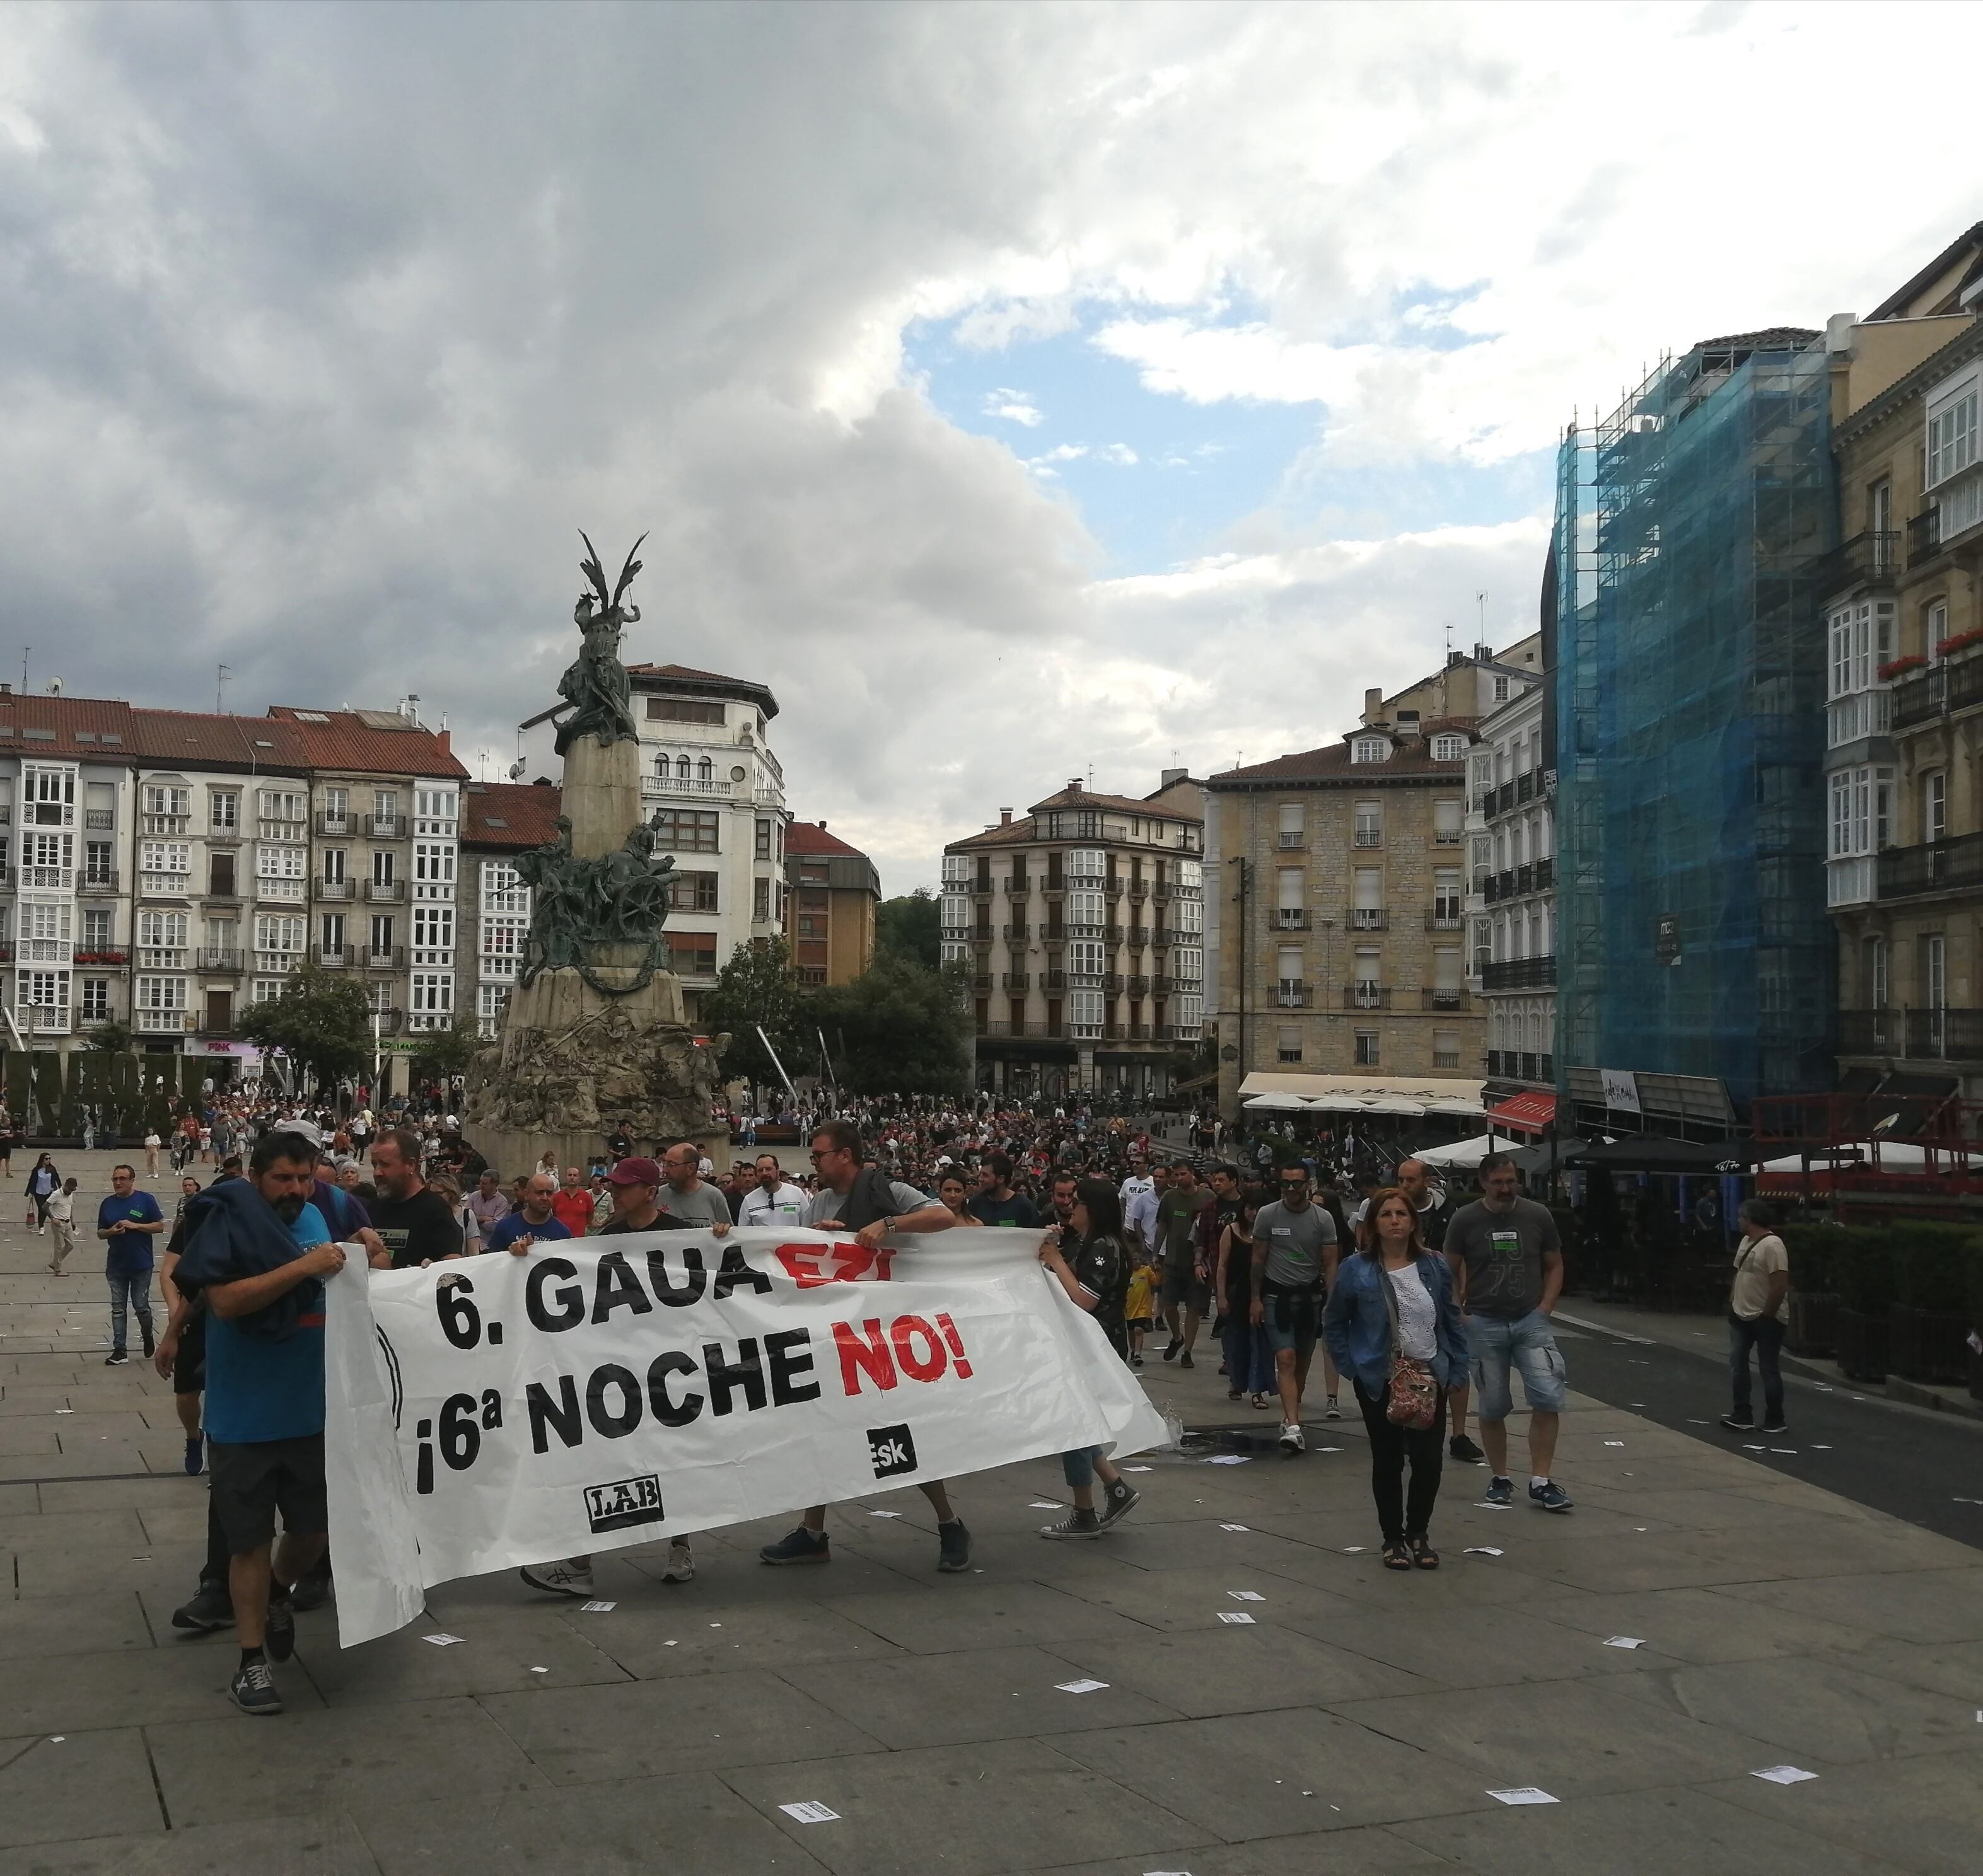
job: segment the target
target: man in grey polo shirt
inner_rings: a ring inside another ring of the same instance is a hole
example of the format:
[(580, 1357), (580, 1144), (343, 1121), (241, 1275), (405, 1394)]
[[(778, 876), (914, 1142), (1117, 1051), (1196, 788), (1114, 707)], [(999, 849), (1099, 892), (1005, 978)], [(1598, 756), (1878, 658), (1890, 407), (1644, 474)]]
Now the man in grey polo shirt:
[(1282, 1167), (1279, 1174), (1279, 1200), (1261, 1208), (1255, 1220), (1252, 1254), (1253, 1296), (1252, 1320), (1266, 1327), (1284, 1417), (1279, 1444), (1290, 1457), (1306, 1450), (1300, 1420), (1301, 1400), (1317, 1340), (1320, 1312), (1336, 1269), (1338, 1248), (1333, 1220), (1313, 1201), (1306, 1168), (1296, 1164)]

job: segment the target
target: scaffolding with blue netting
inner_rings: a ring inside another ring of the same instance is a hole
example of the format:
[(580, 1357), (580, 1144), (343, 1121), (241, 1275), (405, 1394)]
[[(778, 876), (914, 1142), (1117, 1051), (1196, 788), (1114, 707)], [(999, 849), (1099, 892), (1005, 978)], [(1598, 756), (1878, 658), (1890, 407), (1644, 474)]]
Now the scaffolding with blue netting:
[(1556, 523), (1559, 1064), (1720, 1077), (1740, 1108), (1758, 1096), (1829, 1087), (1834, 974), (1824, 891), (1824, 659), (1817, 562), (1837, 538), (1826, 359), (1814, 332), (1781, 329), (1707, 342), (1661, 365), (1602, 422), (1568, 430), (1560, 448)]

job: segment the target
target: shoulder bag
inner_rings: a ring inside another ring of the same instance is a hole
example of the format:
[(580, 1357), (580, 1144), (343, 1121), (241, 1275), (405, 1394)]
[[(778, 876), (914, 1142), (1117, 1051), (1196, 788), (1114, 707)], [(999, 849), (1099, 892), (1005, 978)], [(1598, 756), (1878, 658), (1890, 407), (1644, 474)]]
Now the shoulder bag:
[(1377, 1273), (1383, 1287), (1390, 1328), (1391, 1370), (1387, 1387), (1386, 1417), (1393, 1424), (1420, 1430), (1433, 1425), (1438, 1408), (1438, 1386), (1429, 1365), (1422, 1360), (1403, 1355), (1397, 1301), (1389, 1272), (1378, 1261)]

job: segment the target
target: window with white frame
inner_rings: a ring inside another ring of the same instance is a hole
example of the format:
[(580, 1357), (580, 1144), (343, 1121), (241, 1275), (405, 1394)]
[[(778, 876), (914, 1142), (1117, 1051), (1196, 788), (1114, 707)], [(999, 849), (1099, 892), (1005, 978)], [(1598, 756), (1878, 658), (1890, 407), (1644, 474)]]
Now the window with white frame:
[(149, 817), (158, 816), (176, 818), (189, 816), (190, 806), (190, 790), (188, 787), (148, 783), (143, 790), (144, 813)]
[(507, 984), (484, 983), (478, 986), (477, 1010), (478, 1031), (486, 1038), (493, 1039), (499, 1033), (501, 1018), (510, 993)]
[(1944, 840), (1947, 832), (1947, 814), (1948, 777), (1945, 770), (1930, 772), (1921, 777), (1921, 789), (1922, 839), (1928, 843)]
[(1203, 862), (1195, 860), (1182, 859), (1176, 862), (1177, 883), (1180, 890), (1202, 891), (1203, 884)]
[(1302, 1058), (1302, 1035), (1299, 1026), (1289, 1025), (1278, 1027), (1276, 1032), (1276, 1060), (1282, 1063), (1299, 1063)]
[(433, 1030), (448, 1027), (452, 1020), (453, 980), (451, 972), (415, 972), (412, 976), (409, 1027), (416, 1030)]
[(452, 843), (416, 840), (414, 846), (414, 872), (416, 897), (452, 898), (456, 874), (456, 847)]
[(73, 826), (75, 818), (76, 770), (24, 763), (22, 781), (22, 824), (32, 826)]
[(1203, 1025), (1203, 998), (1200, 994), (1186, 993), (1179, 996), (1174, 1006), (1174, 1021), (1179, 1034), (1186, 1037), (1195, 1036)]
[(1974, 377), (1931, 402), (1928, 412), (1924, 487), (1931, 490), (1971, 466), (1978, 459), (1978, 386)]
[(81, 949), (86, 953), (99, 953), (112, 948), (113, 913), (108, 907), (85, 908), (82, 914)]
[(1457, 799), (1435, 800), (1433, 806), (1434, 841), (1436, 845), (1456, 846), (1462, 843), (1463, 835), (1464, 803)]
[(480, 863), (480, 884), (481, 910), (484, 916), (517, 914), (527, 917), (530, 910), (530, 889), (521, 883), (514, 866), (508, 862), (485, 860)]
[(74, 836), (71, 834), (35, 832), (23, 833), (21, 841), (22, 883), (28, 886), (67, 890), (72, 886)]
[(1431, 753), (1433, 760), (1443, 763), (1457, 762), (1463, 759), (1466, 745), (1465, 737), (1456, 735), (1443, 734), (1432, 738)]
[(258, 895), (268, 897), (300, 899), (303, 895), (309, 857), (306, 846), (258, 842), (256, 851)]
[(279, 956), (290, 960), (300, 956), (306, 945), (306, 921), (300, 916), (258, 914), (254, 920), (255, 948), (265, 959)]
[(1070, 991), (1068, 999), (1068, 1020), (1073, 1035), (1078, 1038), (1099, 1039), (1103, 1025), (1103, 996), (1099, 990), (1085, 989)]
[(1359, 1067), (1378, 1066), (1380, 1060), (1379, 1031), (1373, 1030), (1356, 1030), (1353, 1034), (1355, 1064)]
[(450, 905), (422, 905), (415, 906), (413, 918), (413, 962), (414, 965), (451, 964), (453, 957), (454, 909)]
[(1355, 845), (1360, 847), (1373, 847), (1381, 845), (1383, 823), (1382, 805), (1378, 800), (1357, 801), (1354, 807), (1353, 838)]
[(480, 974), (484, 981), (513, 982), (520, 965), (529, 928), (528, 920), (514, 917), (485, 918), (481, 923), (480, 940)]
[(948, 855), (943, 856), (941, 879), (945, 888), (951, 886), (967, 887), (972, 876), (972, 861), (968, 855)]
[(1065, 923), (1068, 927), (1099, 927), (1102, 923), (1103, 895), (1099, 890), (1068, 891), (1065, 904)]
[(16, 973), (16, 1005), (42, 1009), (66, 1009), (69, 1002), (70, 975), (65, 971), (24, 970)]
[(285, 980), (279, 977), (271, 978), (256, 978), (252, 983), (251, 1000), (258, 1005), (279, 1000), (286, 987)]
[(1362, 736), (1353, 739), (1352, 748), (1352, 763), (1360, 764), (1382, 763), (1386, 759), (1390, 752), (1389, 739), (1380, 736)]
[(1098, 941), (1080, 940), (1071, 942), (1068, 946), (1066, 968), (1070, 977), (1099, 977), (1103, 973), (1103, 946)]
[(264, 789), (259, 792), (259, 816), (264, 821), (286, 823), (300, 823), (306, 819), (306, 796), (301, 791)]
[(1171, 953), (1172, 976), (1180, 983), (1197, 983), (1202, 981), (1203, 974), (1203, 950), (1194, 946), (1180, 946), (1174, 948)]
[(1105, 875), (1105, 855), (1100, 849), (1075, 848), (1067, 856), (1066, 872), (1072, 877), (1100, 880)]
[(143, 1013), (183, 1012), (187, 1006), (186, 979), (176, 976), (151, 976), (139, 975), (135, 980), (133, 1007)]
[(416, 816), (420, 820), (453, 823), (457, 819), (457, 793), (453, 788), (421, 788), (416, 789)]
[(209, 827), (210, 831), (219, 833), (232, 833), (238, 831), (239, 822), (239, 796), (237, 791), (232, 789), (209, 789)]
[(102, 1022), (108, 1020), (110, 1013), (109, 980), (102, 978), (85, 977), (80, 980), (80, 1016), (85, 1022)]
[(1195, 900), (1176, 900), (1172, 902), (1171, 916), (1172, 930), (1189, 934), (1201, 934), (1204, 929), (1205, 908), (1202, 901)]

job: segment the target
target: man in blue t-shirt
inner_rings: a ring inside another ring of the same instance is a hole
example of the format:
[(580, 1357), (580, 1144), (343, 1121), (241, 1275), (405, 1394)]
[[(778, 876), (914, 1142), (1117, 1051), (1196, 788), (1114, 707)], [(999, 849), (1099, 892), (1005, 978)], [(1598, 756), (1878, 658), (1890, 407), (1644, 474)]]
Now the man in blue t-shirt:
[[(206, 1427), (211, 1450), (211, 1498), (229, 1552), (229, 1585), (242, 1652), (229, 1694), (245, 1711), (259, 1716), (283, 1710), (268, 1663), (290, 1658), (296, 1634), (289, 1587), (318, 1558), (328, 1540), (324, 1463), (324, 1278), (341, 1270), (345, 1257), (312, 1197), (316, 1150), (295, 1135), (273, 1132), (258, 1143), (249, 1166), (249, 1182), (286, 1228), (293, 1250), (288, 1260), (231, 1280), (207, 1282)], [(296, 1292), (294, 1328), (279, 1338), (262, 1332), (253, 1319)], [(272, 1557), (276, 1510), (283, 1515), (283, 1541)]]
[(111, 1299), (112, 1351), (105, 1365), (127, 1365), (127, 1310), (135, 1310), (139, 1318), (145, 1356), (152, 1355), (155, 1340), (150, 1297), (154, 1261), (153, 1237), (164, 1229), (162, 1213), (154, 1195), (137, 1189), (135, 1168), (121, 1163), (112, 1169), (112, 1193), (99, 1205), (96, 1236), (106, 1242), (106, 1272)]
[(526, 1255), (533, 1243), (570, 1239), (571, 1231), (555, 1214), (553, 1205), (559, 1193), (559, 1183), (548, 1173), (539, 1173), (527, 1182), (522, 1207), (501, 1217), (490, 1229), (483, 1244), (485, 1253), (508, 1250), (517, 1256)]

